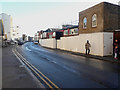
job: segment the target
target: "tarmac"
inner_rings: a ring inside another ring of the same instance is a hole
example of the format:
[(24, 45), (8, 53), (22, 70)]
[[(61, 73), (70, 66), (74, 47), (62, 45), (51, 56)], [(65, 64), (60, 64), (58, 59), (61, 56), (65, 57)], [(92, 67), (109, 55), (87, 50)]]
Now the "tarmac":
[[(41, 89), (39, 90), (44, 89), (45, 89), (44, 85), (33, 75), (29, 69), (18, 60), (14, 54), (13, 55), (12, 49), (14, 46), (15, 45), (12, 45), (2, 48), (2, 86), (3, 90), (9, 89), (13, 90), (13, 87), (16, 90), (17, 88), (21, 88), (21, 90), (29, 88), (29, 90), (31, 90), (31, 87), (34, 90), (34, 89), (39, 88)], [(100, 60), (102, 60), (114, 63), (119, 63), (120, 65), (120, 60), (117, 60), (112, 57), (113, 56), (108, 56), (104, 57), (91, 55), (86, 55), (81, 53), (77, 53), (69, 51), (60, 50), (58, 49), (53, 49), (61, 52), (63, 52), (68, 53), (76, 55), (84, 56), (85, 57), (92, 58)], [(49, 49), (51, 49), (50, 47)]]
[(13, 53), (12, 50), (13, 46), (11, 46), (13, 45), (2, 48), (2, 90), (7, 90), (11, 89), (9, 90), (20, 89), (21, 87), (21, 90), (25, 89), (26, 90), (28, 87), (31, 90), (32, 87), (33, 89), (34, 90), (34, 89), (37, 90), (34, 88), (41, 88), (40, 90), (45, 88), (43, 84), (32, 74), (28, 68), (19, 61)]
[[(112, 63), (117, 63), (120, 64), (120, 59), (114, 59), (114, 57), (111, 55), (110, 56), (96, 56), (96, 55), (91, 55), (91, 54), (87, 55), (85, 53), (72, 52), (72, 51), (62, 50), (62, 49), (53, 49), (54, 48), (44, 47), (43, 45), (42, 47), (47, 48), (47, 49), (52, 49), (52, 50), (55, 50), (59, 52), (60, 51), (60, 52), (69, 53), (69, 54), (74, 54), (74, 55), (83, 56), (83, 57), (88, 57), (88, 58), (98, 59), (98, 60), (104, 60), (104, 61), (107, 61)], [(40, 45), (41, 46), (41, 45)]]

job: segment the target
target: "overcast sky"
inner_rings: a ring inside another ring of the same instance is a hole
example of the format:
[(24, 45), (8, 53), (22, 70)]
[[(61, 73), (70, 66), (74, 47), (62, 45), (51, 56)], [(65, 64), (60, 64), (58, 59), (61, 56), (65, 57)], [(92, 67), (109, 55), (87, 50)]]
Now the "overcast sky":
[[(76, 0), (43, 0), (27, 0), (29, 1), (21, 0), (17, 0), (17, 2), (14, 0), (1, 0), (0, 3), (0, 11), (1, 13), (5, 13), (12, 16), (13, 20), (13, 25), (19, 25), (20, 29), (21, 32), (26, 34), (32, 36), (36, 33), (35, 32), (42, 30), (46, 30), (48, 28), (58, 28), (63, 24), (74, 24), (78, 23), (79, 16), (79, 12), (88, 8), (103, 1), (103, 0), (86, 0), (82, 1)], [(117, 4), (119, 0), (104, 0), (105, 1), (112, 3)]]

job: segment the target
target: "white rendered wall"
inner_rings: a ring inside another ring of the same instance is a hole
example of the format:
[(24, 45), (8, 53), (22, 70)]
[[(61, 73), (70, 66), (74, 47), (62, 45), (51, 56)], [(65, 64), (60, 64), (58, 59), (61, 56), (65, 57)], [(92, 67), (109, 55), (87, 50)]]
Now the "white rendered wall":
[(100, 33), (81, 34), (78, 36), (66, 37), (62, 37), (60, 41), (59, 39), (57, 46), (58, 45), (57, 47), (60, 49), (71, 51), (76, 52), (85, 53), (85, 44), (88, 39), (91, 45), (91, 49), (90, 47), (91, 51), (90, 54), (95, 55), (103, 56), (103, 33), (100, 32)]
[(47, 47), (52, 48), (56, 48), (56, 42), (55, 38), (50, 38), (52, 39), (40, 39), (39, 42), (41, 45)]
[(111, 55), (113, 54), (113, 32), (110, 33), (106, 32), (104, 34), (104, 56)]
[[(111, 33), (104, 32), (100, 32), (98, 33), (82, 34), (81, 34), (77, 36), (63, 37), (62, 36), (60, 40), (57, 40), (57, 48), (59, 49), (71, 51), (75, 52), (84, 53), (85, 53), (85, 44), (87, 40), (89, 40), (91, 45), (91, 49), (90, 47), (91, 51), (90, 54), (95, 55), (101, 56), (112, 55), (113, 48), (112, 47), (113, 43), (112, 45), (113, 41), (113, 34)], [(41, 41), (40, 39), (40, 44), (43, 46), (51, 48), (56, 48), (56, 40), (54, 39), (42, 39)]]

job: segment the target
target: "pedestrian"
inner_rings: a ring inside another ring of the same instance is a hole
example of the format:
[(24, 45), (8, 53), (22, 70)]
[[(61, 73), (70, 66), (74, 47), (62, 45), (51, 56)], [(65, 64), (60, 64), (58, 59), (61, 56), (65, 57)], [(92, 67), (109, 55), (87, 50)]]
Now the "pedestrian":
[(120, 38), (118, 41), (118, 59), (120, 59)]
[(115, 46), (114, 53), (114, 58), (117, 59), (118, 59), (118, 46)]
[(87, 43), (85, 43), (86, 55), (89, 55), (90, 51), (91, 43), (90, 45), (89, 40), (87, 40)]
[(118, 45), (118, 40), (116, 38), (113, 45), (114, 45), (114, 49), (116, 45), (117, 47)]
[[(114, 59), (116, 55), (115, 55), (115, 51), (116, 51), (115, 48), (117, 48), (117, 51), (120, 51), (118, 50), (119, 48), (118, 48), (118, 45), (119, 45), (118, 43), (119, 43), (118, 40), (116, 38), (113, 44), (113, 56), (114, 56)], [(118, 57), (118, 54), (117, 54), (117, 57)], [(117, 46), (117, 47), (116, 46)]]

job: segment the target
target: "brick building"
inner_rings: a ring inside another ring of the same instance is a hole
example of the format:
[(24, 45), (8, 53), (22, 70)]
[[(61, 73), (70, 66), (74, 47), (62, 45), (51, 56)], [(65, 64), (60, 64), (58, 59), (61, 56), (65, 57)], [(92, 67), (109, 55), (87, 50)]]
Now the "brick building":
[[(89, 40), (91, 43), (93, 47), (92, 48), (92, 49), (94, 53), (92, 54), (104, 56), (108, 55), (112, 55), (113, 51), (113, 45), (114, 39), (119, 39), (120, 41), (120, 6), (118, 5), (112, 4), (107, 2), (103, 2), (101, 3), (96, 5), (83, 11), (79, 13), (79, 32), (80, 36), (84, 35), (84, 40)], [(101, 48), (103, 50), (101, 50), (97, 48)], [(94, 52), (96, 49), (96, 53)], [(94, 35), (94, 39), (93, 37)]]
[[(120, 29), (120, 6), (105, 2), (103, 2), (94, 6), (79, 13), (80, 18), (79, 19), (79, 31), (80, 35), (82, 33), (88, 33), (103, 32), (107, 32), (111, 31), (109, 32), (114, 31)], [(84, 24), (86, 24), (85, 28), (84, 25)], [(85, 21), (86, 18), (86, 23)], [(96, 25), (93, 25), (94, 24)]]

